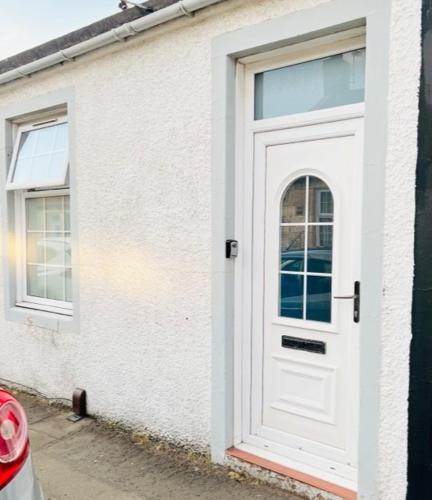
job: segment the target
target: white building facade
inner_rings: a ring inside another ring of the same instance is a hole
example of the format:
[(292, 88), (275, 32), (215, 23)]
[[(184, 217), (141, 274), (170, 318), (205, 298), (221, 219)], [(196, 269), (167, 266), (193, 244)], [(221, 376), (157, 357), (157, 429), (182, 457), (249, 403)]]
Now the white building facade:
[(407, 437), (418, 107), (420, 73), (421, 1), (417, 0), (228, 0), (219, 2), (183, 0), (115, 28), (99, 44), (86, 40), (0, 73), (0, 123), (2, 255), (0, 290), (4, 306), (0, 312), (0, 380), (33, 388), (53, 398), (69, 398), (77, 386), (87, 391), (89, 413), (120, 422), (211, 454), (221, 464), (231, 456), (281, 472), (309, 486), (304, 490), (311, 498), (321, 490), (330, 497), (398, 500), (406, 497)]

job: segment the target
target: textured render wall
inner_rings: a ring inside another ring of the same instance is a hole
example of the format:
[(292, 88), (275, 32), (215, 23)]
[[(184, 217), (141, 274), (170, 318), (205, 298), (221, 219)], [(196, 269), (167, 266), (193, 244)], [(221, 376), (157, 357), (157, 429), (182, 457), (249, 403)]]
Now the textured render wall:
[(381, 396), (380, 440), (380, 466), (379, 470), (380, 492), (379, 498), (385, 500), (403, 500), (406, 495), (408, 391), (409, 381), (409, 353), (411, 334), (411, 317), (415, 200), (415, 173), (417, 154), (418, 93), (420, 65), (421, 0), (393, 0), (391, 16), (389, 112), (388, 147), (386, 163), (385, 231), (383, 305)]
[(74, 387), (82, 387), (88, 390), (90, 411), (142, 427), (180, 441), (204, 447), (209, 443), (210, 421), (210, 305), (210, 229), (211, 38), (219, 34), (317, 4), (324, 0), (265, 0), (255, 1), (232, 0), (195, 15), (194, 19), (176, 21), (129, 41), (80, 58), (76, 62), (60, 66), (0, 88), (0, 106), (73, 86), (76, 98), (75, 167), (79, 234), (80, 318), (80, 330), (74, 333), (64, 334), (4, 321), (0, 313), (0, 377), (31, 386), (52, 396), (70, 397)]

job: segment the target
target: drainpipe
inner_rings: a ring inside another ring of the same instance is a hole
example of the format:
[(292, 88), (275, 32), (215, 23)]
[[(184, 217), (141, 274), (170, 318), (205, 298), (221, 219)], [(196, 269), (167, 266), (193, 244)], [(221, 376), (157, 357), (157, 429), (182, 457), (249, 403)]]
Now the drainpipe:
[(225, 0), (182, 0), (169, 6), (130, 22), (124, 24), (118, 27), (72, 46), (32, 62), (6, 72), (0, 75), (0, 85), (4, 84), (61, 63), (68, 61), (73, 61), (76, 57), (116, 42), (118, 42), (159, 25), (183, 16), (192, 16), (193, 13), (198, 10), (220, 2)]

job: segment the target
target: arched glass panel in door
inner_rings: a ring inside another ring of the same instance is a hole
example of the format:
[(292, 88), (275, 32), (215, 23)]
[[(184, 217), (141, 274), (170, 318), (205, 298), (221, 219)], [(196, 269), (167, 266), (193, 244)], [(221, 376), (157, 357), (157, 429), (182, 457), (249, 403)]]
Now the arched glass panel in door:
[(326, 322), (331, 322), (332, 264), (333, 236), (333, 196), (327, 184), (317, 177), (306, 175), (298, 178), (290, 184), (282, 195), (280, 215), (280, 226), (279, 313), (282, 317), (302, 319)]

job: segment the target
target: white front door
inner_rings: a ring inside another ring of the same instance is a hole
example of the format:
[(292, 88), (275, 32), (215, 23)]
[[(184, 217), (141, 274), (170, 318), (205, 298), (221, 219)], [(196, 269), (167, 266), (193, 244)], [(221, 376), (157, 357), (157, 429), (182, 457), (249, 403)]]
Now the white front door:
[(301, 471), (354, 488), (356, 483), (358, 394), (358, 354), (360, 310), (360, 269), (359, 240), (362, 167), (363, 129), (362, 104), (279, 120), (273, 130), (269, 122), (253, 131), (249, 145), (252, 152), (246, 159), (245, 172), (251, 175), (250, 196), (245, 196), (242, 224), (250, 227), (244, 246), (241, 289), (243, 313), (242, 379), (243, 383), (243, 414), (240, 445), (264, 457)]

